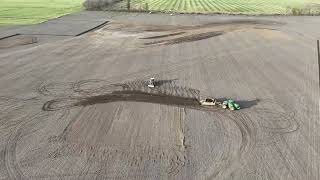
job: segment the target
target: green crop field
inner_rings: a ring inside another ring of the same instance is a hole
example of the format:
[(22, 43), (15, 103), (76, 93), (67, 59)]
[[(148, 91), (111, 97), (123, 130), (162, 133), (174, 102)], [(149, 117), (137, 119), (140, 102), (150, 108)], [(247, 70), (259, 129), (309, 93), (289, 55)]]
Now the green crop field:
[[(216, 13), (239, 14), (312, 14), (319, 13), (320, 5), (320, 0), (131, 0), (131, 10), (156, 11), (170, 12), (189, 13)], [(125, 9), (127, 6), (127, 0), (124, 0), (112, 6), (110, 9)]]
[[(179, 12), (177, 13), (215, 13), (238, 14), (316, 14), (320, 14), (320, 0), (130, 0), (131, 10), (146, 11)], [(70, 13), (82, 10), (82, 4), (84, 0), (0, 0), (0, 25), (6, 24), (4, 25), (12, 24), (16, 25), (25, 24), (33, 24), (42, 22), (52, 18), (58, 17)], [(127, 10), (127, 0), (122, 0), (107, 9), (120, 10)]]
[(52, 18), (58, 17), (66, 14), (78, 11), (82, 9), (82, 2), (85, 0), (0, 0), (0, 25), (6, 24), (32, 24), (42, 22)]

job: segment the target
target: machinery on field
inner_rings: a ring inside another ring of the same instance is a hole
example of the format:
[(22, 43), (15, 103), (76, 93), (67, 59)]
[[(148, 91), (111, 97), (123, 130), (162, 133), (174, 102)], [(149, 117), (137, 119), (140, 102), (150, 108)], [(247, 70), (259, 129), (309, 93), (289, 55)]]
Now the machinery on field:
[[(225, 109), (229, 109), (233, 111), (234, 110), (240, 110), (240, 105), (233, 100), (231, 99), (225, 100), (221, 102), (215, 99), (207, 98), (203, 100), (201, 100), (199, 101), (201, 106), (220, 106)], [(150, 88), (155, 88), (156, 84), (155, 83), (155, 78), (150, 78), (147, 82), (147, 86)]]
[(155, 86), (155, 78), (150, 78), (148, 82), (148, 87), (150, 88), (154, 88)]
[(200, 104), (204, 106), (213, 106), (217, 105), (217, 101), (215, 99), (207, 98), (204, 100), (200, 100)]
[(234, 101), (235, 100), (229, 99), (222, 102), (217, 101), (216, 99), (207, 98), (204, 100), (200, 100), (200, 104), (203, 106), (220, 106), (225, 109), (229, 109), (233, 111), (234, 110), (239, 110), (241, 109), (239, 104)]

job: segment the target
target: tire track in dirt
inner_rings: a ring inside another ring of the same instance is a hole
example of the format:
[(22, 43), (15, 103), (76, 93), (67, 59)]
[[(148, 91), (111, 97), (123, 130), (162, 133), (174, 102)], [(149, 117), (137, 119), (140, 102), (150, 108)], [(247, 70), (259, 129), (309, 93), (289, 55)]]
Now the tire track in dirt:
[[(59, 104), (59, 99), (57, 100), (49, 101), (44, 105), (44, 109), (51, 110), (57, 110), (54, 105), (57, 105), (58, 109), (70, 106), (77, 105), (86, 105), (95, 104), (97, 100), (101, 101), (97, 103), (100, 103), (116, 101), (121, 101), (123, 95), (123, 101), (131, 101), (148, 102), (161, 103), (169, 105), (171, 102), (160, 101), (155, 99), (165, 96), (178, 96), (178, 100), (184, 101), (181, 104), (177, 103), (173, 105), (180, 105), (184, 106), (191, 102), (191, 108), (200, 110), (205, 110), (209, 111), (216, 110), (215, 108), (208, 108), (200, 106), (199, 107), (197, 102), (200, 92), (196, 90), (188, 88), (184, 88), (176, 86), (172, 86), (166, 87), (165, 84), (173, 84), (169, 81), (161, 84), (160, 88), (156, 89), (152, 89), (150, 92), (148, 87), (147, 92), (142, 92), (146, 90), (140, 87), (145, 86), (145, 82), (141, 81), (135, 81), (122, 84), (118, 84), (110, 86), (103, 86), (95, 91), (93, 92), (99, 92), (112, 91), (111, 89), (119, 86), (124, 90), (122, 91), (114, 92), (109, 95), (99, 95), (95, 97), (86, 98), (82, 99), (71, 99), (67, 102), (65, 107), (63, 103), (61, 107)], [(271, 114), (271, 119), (283, 119), (283, 121), (288, 121), (289, 125), (286, 127), (279, 129), (275, 129), (269, 128), (269, 130), (274, 132), (286, 130), (291, 129), (293, 130), (297, 128), (297, 123), (294, 119), (294, 114), (289, 113), (289, 117), (287, 111), (279, 114), (279, 113), (268, 111), (267, 109), (257, 108), (256, 109), (259, 113), (261, 118), (266, 117), (270, 117)], [(87, 89), (85, 94), (91, 94), (92, 90)], [(81, 91), (81, 86), (77, 86), (77, 92)], [(139, 95), (141, 99), (136, 99)], [(192, 93), (191, 97), (187, 96)], [(185, 95), (187, 99), (183, 99)], [(84, 80), (83, 84), (87, 83)], [(93, 82), (99, 82), (98, 80)], [(148, 95), (151, 99), (149, 99)], [(266, 113), (270, 115), (266, 115)], [(264, 126), (260, 124), (260, 126)], [(174, 92), (172, 91), (177, 90)], [(171, 98), (177, 98), (173, 97)], [(281, 117), (275, 117), (280, 116)]]
[(168, 171), (169, 176), (173, 176), (177, 174), (185, 165), (187, 161), (186, 152), (185, 140), (186, 140), (184, 127), (185, 125), (185, 112), (184, 108), (179, 108), (178, 111), (175, 112), (175, 118), (174, 118), (176, 134), (176, 138), (177, 144), (176, 143), (177, 149), (176, 149), (171, 150), (175, 153), (176, 158), (171, 158), (170, 161), (170, 167)]
[(9, 138), (5, 147), (4, 154), (5, 152), (4, 159), (5, 165), (7, 172), (8, 175), (10, 179), (23, 179), (23, 175), (18, 165), (16, 158), (16, 148), (18, 140), (21, 138), (21, 132), (14, 132)]
[(176, 32), (178, 33), (174, 33), (162, 35), (152, 36), (140, 38), (141, 39), (155, 39), (169, 37), (183, 34), (186, 32)]
[(2, 139), (7, 139), (11, 132), (15, 130), (17, 126), (20, 126), (25, 120), (30, 118), (30, 108), (35, 107), (41, 107), (44, 103), (39, 101), (40, 99), (36, 97), (30, 97), (22, 99), (23, 98), (10, 97), (0, 96), (0, 130), (2, 133), (0, 137), (4, 138)]
[[(178, 173), (188, 160), (185, 154), (185, 131), (183, 127), (183, 109), (194, 109), (196, 110), (217, 113), (227, 117), (237, 126), (241, 135), (241, 144), (236, 156), (230, 159), (230, 166), (222, 168), (219, 172), (212, 175), (211, 178), (219, 178), (231, 173), (235, 170), (243, 157), (250, 153), (252, 149), (256, 146), (256, 126), (246, 114), (241, 111), (232, 113), (219, 108), (211, 107), (204, 107), (199, 105), (199, 101), (200, 91), (193, 89), (174, 85), (173, 81), (169, 80), (160, 80), (156, 89), (143, 88), (147, 83), (143, 81), (136, 81), (119, 84), (107, 84), (107, 81), (99, 80), (86, 80), (73, 83), (62, 84), (58, 83), (56, 88), (54, 83), (37, 89), (39, 94), (50, 97), (55, 97), (55, 99), (45, 102), (43, 106), (43, 112), (67, 110), (68, 111), (72, 108), (77, 107), (81, 107), (120, 101), (130, 101), (161, 104), (180, 107), (180, 111), (178, 117), (180, 117), (177, 135), (179, 142), (178, 148), (170, 150), (171, 155), (167, 156), (170, 165), (167, 173), (173, 176)], [(90, 145), (69, 144), (67, 143), (51, 153), (50, 157), (56, 158), (60, 156), (80, 154), (85, 153), (88, 160), (98, 162), (102, 159), (109, 161), (121, 152), (124, 159), (128, 157), (128, 153), (126, 153), (118, 147), (110, 151), (97, 145), (93, 147)], [(24, 131), (14, 131), (8, 140), (5, 150), (5, 160), (8, 173), (13, 179), (23, 177), (21, 170), (15, 156), (16, 154), (15, 150), (18, 142), (22, 136)], [(292, 125), (276, 128), (260, 124), (260, 126), (273, 133), (288, 133), (294, 131), (288, 130), (297, 127)], [(73, 122), (72, 120), (60, 136), (50, 138), (49, 142), (54, 144), (64, 142)], [(282, 121), (291, 121), (290, 118), (294, 118), (294, 115), (287, 118), (282, 117), (287, 114), (284, 112), (278, 116), (273, 115), (268, 109), (262, 107), (254, 108), (256, 112), (271, 114), (271, 118), (282, 118)], [(85, 173), (78, 176), (84, 176), (92, 173), (89, 168)], [(161, 153), (153, 157), (156, 159), (165, 155)], [(72, 91), (78, 96), (68, 96)], [(115, 113), (114, 116), (119, 116), (119, 113)], [(129, 167), (131, 162), (127, 162)], [(137, 166), (135, 162), (132, 166)], [(96, 85), (101, 82), (100, 86)]]
[[(291, 106), (284, 104), (282, 105), (281, 103), (271, 99), (263, 99), (265, 100), (261, 100), (261, 102), (258, 106), (253, 108), (258, 117), (262, 120), (258, 122), (260, 127), (261, 127), (266, 131), (278, 134), (282, 134), (294, 132), (298, 130), (300, 125), (299, 124), (295, 117), (296, 112), (292, 110), (289, 107)], [(271, 107), (278, 109), (278, 111), (272, 110)]]
[(85, 96), (81, 97), (73, 97), (67, 98), (68, 96), (54, 99), (47, 102), (43, 105), (43, 110), (49, 111), (53, 111), (58, 110), (61, 108), (65, 108), (75, 106), (82, 106), (86, 104), (88, 105), (97, 103), (94, 101), (99, 101), (98, 103), (106, 103), (103, 101), (112, 102), (125, 100), (123, 101), (151, 102), (155, 101), (157, 103), (170, 104), (170, 98), (176, 98), (176, 100), (182, 99), (181, 104), (190, 103), (194, 105), (199, 104), (198, 99), (200, 91), (194, 89), (172, 85), (164, 89), (165, 84), (172, 84), (172, 80), (161, 80), (156, 82), (160, 86), (152, 89), (146, 87), (147, 83), (143, 81), (135, 81), (121, 84), (105, 85), (100, 86), (102, 87), (87, 88), (82, 88), (86, 83), (95, 82), (93, 83), (99, 82), (100, 83), (104, 81), (93, 80), (86, 82), (85, 81), (77, 83), (73, 85), (75, 92), (79, 92)]
[(0, 128), (3, 133), (1, 138), (6, 141), (4, 143), (3, 156), (4, 168), (6, 171), (7, 177), (11, 179), (26, 179), (21, 170), (20, 171), (20, 166), (17, 160), (16, 153), (17, 144), (20, 139), (25, 136), (29, 134), (35, 133), (38, 129), (35, 128), (35, 125), (39, 125), (39, 123), (43, 123), (43, 119), (49, 116), (47, 112), (29, 112), (30, 108), (40, 106), (38, 105), (42, 104), (40, 98), (31, 94), (24, 97), (26, 98), (10, 97), (0, 97), (0, 116), (1, 124)]
[(218, 171), (210, 175), (205, 179), (224, 179), (231, 176), (230, 175), (240, 166), (238, 165), (242, 163), (242, 159), (246, 158), (246, 156), (250, 155), (251, 151), (255, 148), (256, 142), (256, 136), (257, 132), (255, 130), (255, 125), (248, 116), (240, 112), (236, 112), (232, 113), (228, 112), (223, 113), (225, 114), (219, 113), (219, 114), (226, 117), (232, 122), (235, 124), (239, 131), (241, 135), (241, 140), (239, 150), (233, 153), (228, 155), (227, 163), (224, 165), (222, 165)]
[[(95, 93), (99, 91), (102, 92), (108, 91), (115, 87), (121, 87), (123, 91), (116, 91), (109, 94), (97, 95), (96, 94), (90, 97), (85, 97), (82, 99), (70, 99), (72, 104), (69, 104), (69, 107), (65, 106), (61, 106), (60, 108), (70, 108), (80, 106), (85, 106), (97, 104), (113, 102), (118, 101), (132, 101), (152, 103), (157, 103), (193, 109), (204, 111), (213, 112), (224, 111), (224, 110), (218, 108), (210, 107), (204, 107), (199, 105), (199, 100), (197, 99), (200, 95), (200, 91), (195, 90), (181, 87), (174, 85), (164, 87), (170, 87), (164, 91), (162, 88), (149, 90), (149, 88), (145, 89), (141, 87), (146, 86), (145, 82), (141, 81), (135, 81), (122, 84), (118, 84), (110, 86), (103, 86), (102, 88), (98, 88), (97, 87), (98, 91), (94, 91)], [(244, 153), (249, 151), (253, 146), (251, 140), (253, 140), (252, 125), (247, 124), (247, 119), (240, 116), (241, 120), (238, 121), (239, 115), (233, 116), (229, 114), (231, 120), (232, 119), (239, 129), (242, 135), (242, 141), (239, 154), (240, 152), (239, 158)], [(180, 146), (179, 151), (175, 150), (177, 158), (170, 160), (171, 168), (168, 174), (177, 174), (186, 162), (186, 157), (182, 154), (184, 147), (184, 130), (180, 130), (177, 134), (181, 135), (180, 141), (181, 145)], [(60, 100), (56, 101), (49, 101), (45, 105), (43, 109), (46, 110), (59, 110), (59, 101)], [(85, 95), (92, 94), (88, 88)], [(81, 88), (81, 85), (76, 87), (78, 92)], [(194, 97), (189, 97), (188, 94), (190, 94)], [(104, 88), (109, 88), (109, 90), (105, 90)], [(162, 93), (167, 92), (166, 95)], [(224, 170), (222, 168), (221, 172)]]
[(221, 31), (212, 31), (214, 32), (209, 32), (194, 34), (184, 36), (171, 39), (166, 40), (162, 40), (150, 42), (144, 43), (144, 45), (172, 45), (181, 43), (192, 42), (198, 41), (214, 37), (218, 36), (223, 35), (223, 32)]
[(35, 123), (32, 121), (38, 120), (47, 116), (47, 114), (42, 112), (38, 112), (40, 113), (33, 115), (28, 118), (13, 131), (9, 137), (5, 146), (4, 153), (4, 160), (7, 173), (10, 179), (26, 179), (20, 169), (19, 165), (17, 161), (16, 153), (16, 149), (18, 141), (24, 136), (32, 132), (25, 131), (29, 128), (28, 124), (31, 123)]
[(41, 82), (36, 88), (37, 93), (44, 96), (63, 96), (63, 97), (67, 96), (71, 96), (75, 94), (74, 89), (74, 83), (70, 82), (71, 83), (65, 82), (67, 83), (55, 83), (51, 82), (49, 83), (45, 82)]

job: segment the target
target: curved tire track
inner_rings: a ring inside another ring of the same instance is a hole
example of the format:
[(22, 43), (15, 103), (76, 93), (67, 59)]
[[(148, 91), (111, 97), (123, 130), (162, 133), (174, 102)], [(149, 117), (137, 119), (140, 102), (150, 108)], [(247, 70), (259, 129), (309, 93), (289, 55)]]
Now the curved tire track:
[[(205, 107), (200, 105), (198, 101), (200, 94), (199, 90), (178, 86), (171, 82), (163, 84), (157, 88), (153, 89), (145, 88), (146, 85), (144, 81), (136, 81), (120, 84), (107, 84), (107, 82), (102, 80), (86, 80), (73, 83), (66, 83), (67, 91), (73, 91), (74, 94), (79, 93), (80, 96), (67, 96), (70, 94), (65, 94), (63, 89), (55, 88), (53, 83), (48, 86), (40, 86), (38, 93), (47, 96), (53, 96), (58, 98), (43, 103), (42, 111), (53, 111), (68, 110), (75, 107), (88, 106), (95, 104), (115, 102), (118, 101), (133, 101), (137, 102), (162, 104), (203, 111), (211, 113), (213, 112), (221, 114), (231, 120), (237, 127), (241, 134), (241, 142), (237, 156), (231, 158), (228, 167), (221, 168), (220, 172), (211, 175), (211, 178), (216, 178), (224, 176), (231, 173), (236, 169), (234, 164), (241, 163), (242, 158), (250, 153), (252, 149), (256, 146), (256, 126), (248, 116), (240, 111), (231, 112), (217, 107)], [(5, 147), (5, 163), (9, 177), (13, 179), (24, 179), (23, 174), (16, 159), (16, 147), (19, 140), (23, 135), (24, 129), (19, 128), (15, 131), (10, 136)], [(167, 173), (172, 175), (177, 174), (186, 162), (186, 157), (183, 157), (178, 154), (170, 163), (172, 168)], [(261, 126), (266, 130), (275, 133), (284, 133), (293, 132), (297, 127), (294, 123), (284, 127), (275, 127)], [(292, 121), (294, 118), (294, 113), (286, 118), (286, 111), (281, 114), (279, 111), (277, 115), (279, 121)], [(254, 110), (259, 114), (272, 114), (273, 112), (264, 107), (259, 107)], [(26, 127), (27, 123), (35, 119), (40, 119), (36, 117), (22, 124), (18, 127)]]

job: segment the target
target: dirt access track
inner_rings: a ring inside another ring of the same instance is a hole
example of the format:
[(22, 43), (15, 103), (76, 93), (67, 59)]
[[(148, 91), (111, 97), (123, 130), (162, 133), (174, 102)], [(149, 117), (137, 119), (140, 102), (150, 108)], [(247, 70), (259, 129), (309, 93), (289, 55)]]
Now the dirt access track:
[[(319, 180), (320, 157), (319, 124), (319, 89), (316, 47), (316, 41), (320, 36), (320, 17), (271, 17), (180, 15), (173, 16), (161, 14), (81, 12), (34, 26), (0, 28), (0, 35), (6, 35), (0, 41), (0, 179), (156, 179), (279, 180)], [(232, 98), (238, 101), (243, 108), (239, 112), (199, 106), (198, 100), (205, 97)], [(145, 81), (154, 76), (158, 85), (153, 89), (147, 88)]]

